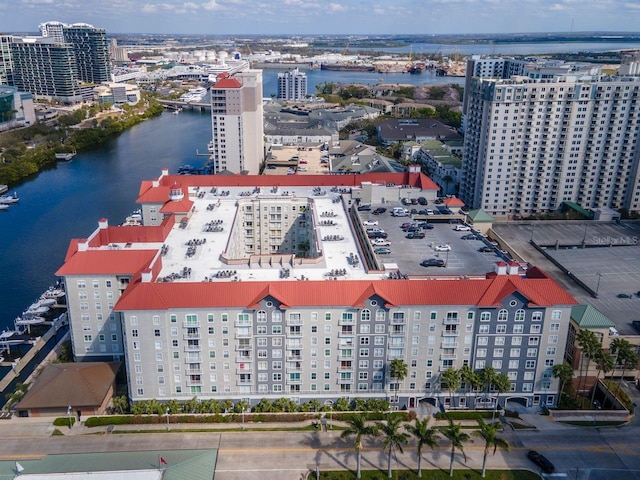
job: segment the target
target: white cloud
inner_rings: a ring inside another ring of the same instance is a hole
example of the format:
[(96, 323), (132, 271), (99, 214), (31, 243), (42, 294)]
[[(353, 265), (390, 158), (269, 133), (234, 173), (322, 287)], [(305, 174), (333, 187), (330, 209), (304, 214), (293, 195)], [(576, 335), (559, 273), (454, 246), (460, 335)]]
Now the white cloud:
[(215, 0), (210, 0), (202, 5), (202, 7), (206, 10), (217, 10), (221, 8), (217, 3), (217, 1)]
[(157, 11), (157, 6), (155, 5), (150, 4), (146, 4), (141, 7), (141, 12), (146, 13), (153, 13)]
[(54, 2), (54, 0), (21, 0), (21, 3), (26, 4), (53, 4)]
[(329, 9), (333, 12), (337, 12), (346, 11), (348, 10), (348, 8), (336, 3), (332, 3), (329, 5)]

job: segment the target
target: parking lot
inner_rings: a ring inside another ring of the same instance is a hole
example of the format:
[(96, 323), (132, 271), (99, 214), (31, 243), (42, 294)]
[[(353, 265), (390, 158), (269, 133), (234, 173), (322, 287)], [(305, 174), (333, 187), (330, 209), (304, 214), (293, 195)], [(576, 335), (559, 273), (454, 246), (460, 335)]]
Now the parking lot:
[[(392, 204), (385, 204), (386, 212), (375, 216), (372, 211), (358, 211), (361, 221), (379, 221), (377, 226), (365, 226), (365, 228), (382, 228), (389, 236), (391, 254), (379, 256), (385, 264), (396, 264), (401, 273), (414, 276), (454, 275), (484, 276), (487, 272), (494, 271), (495, 263), (503, 259), (495, 252), (482, 253), (477, 250), (482, 247), (488, 245), (482, 239), (462, 240), (463, 236), (472, 233), (467, 231), (455, 231), (456, 224), (444, 223), (437, 223), (437, 215), (429, 216), (434, 229), (424, 230), (425, 239), (406, 239), (407, 233), (400, 228), (403, 223), (413, 223), (412, 217), (393, 217), (390, 212), (394, 206), (401, 206)], [(445, 261), (446, 267), (422, 267), (419, 262), (431, 258), (438, 258)], [(449, 244), (451, 251), (436, 251), (436, 246)], [(428, 206), (421, 206), (421, 208), (435, 208), (433, 202), (429, 202)], [(373, 205), (371, 209), (375, 209), (378, 205)]]

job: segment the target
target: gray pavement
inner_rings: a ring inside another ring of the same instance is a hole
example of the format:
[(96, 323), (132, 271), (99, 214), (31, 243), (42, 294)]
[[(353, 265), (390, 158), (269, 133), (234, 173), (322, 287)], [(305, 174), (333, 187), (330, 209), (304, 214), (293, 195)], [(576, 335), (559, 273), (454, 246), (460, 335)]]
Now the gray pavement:
[[(50, 437), (54, 430), (50, 419), (14, 418), (0, 422), (0, 434), (4, 439), (1, 459), (17, 460), (46, 454), (169, 449), (215, 448), (219, 450), (215, 480), (264, 479), (299, 480), (319, 465), (321, 469), (355, 469), (355, 456), (351, 441), (340, 440), (340, 430), (320, 431), (258, 431), (253, 428), (291, 428), (291, 424), (246, 424), (247, 430), (242, 431), (241, 425), (227, 424), (172, 424), (168, 433), (165, 425), (118, 425), (112, 433), (106, 433), (106, 427), (87, 428), (81, 425), (58, 428), (65, 436)], [(509, 452), (500, 451), (488, 459), (488, 468), (529, 469), (535, 468), (525, 456), (529, 448), (541, 451), (556, 465), (557, 471), (566, 473), (571, 480), (640, 479), (640, 446), (637, 440), (638, 427), (635, 420), (627, 426), (610, 428), (579, 428), (556, 423), (550, 418), (531, 413), (523, 413), (522, 420), (538, 427), (533, 430), (517, 430), (505, 429), (502, 435), (512, 446)], [(363, 468), (385, 470), (387, 457), (382, 451), (382, 439), (366, 439), (363, 451)], [(447, 469), (449, 460), (448, 441), (441, 439), (439, 449), (425, 451), (423, 465), (425, 469)], [(483, 442), (474, 436), (464, 447), (469, 460), (463, 466), (461, 457), (456, 456), (456, 468), (480, 469), (482, 462)], [(417, 468), (415, 444), (413, 440), (403, 454), (398, 454), (393, 468)], [(177, 432), (177, 429), (204, 429), (212, 431), (202, 432)], [(156, 433), (122, 433), (133, 430), (152, 430)]]

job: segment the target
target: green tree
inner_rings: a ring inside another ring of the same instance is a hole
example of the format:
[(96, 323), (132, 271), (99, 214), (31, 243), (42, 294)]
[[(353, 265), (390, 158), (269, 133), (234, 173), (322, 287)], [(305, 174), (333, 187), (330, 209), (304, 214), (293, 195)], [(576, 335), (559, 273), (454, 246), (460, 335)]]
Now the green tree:
[(596, 354), (594, 359), (596, 363), (597, 367), (597, 371), (596, 380), (593, 389), (591, 399), (591, 405), (594, 405), (595, 396), (598, 384), (600, 374), (602, 371), (605, 375), (614, 368), (615, 364), (612, 356), (600, 349)]
[(601, 346), (598, 339), (593, 331), (586, 329), (581, 329), (576, 336), (576, 340), (581, 350), (580, 367), (580, 376), (578, 384), (579, 387), (576, 392), (576, 400), (580, 390), (580, 385), (586, 385), (586, 377), (589, 371), (590, 362), (596, 355)]
[(420, 420), (416, 417), (414, 425), (409, 424), (404, 427), (417, 439), (418, 472), (418, 477), (422, 477), (421, 463), (422, 461), (422, 451), (424, 446), (428, 446), (432, 449), (436, 448), (438, 445), (437, 435), (439, 431), (435, 428), (431, 428), (428, 426), (429, 422), (429, 418), (425, 418), (424, 420)]
[(493, 412), (492, 417), (492, 422), (495, 418), (495, 415), (497, 408), (499, 405), (500, 395), (510, 390), (511, 382), (506, 374), (500, 373), (495, 375), (492, 383), (494, 388), (497, 392), (497, 398), (495, 403)]
[(636, 368), (638, 363), (638, 356), (634, 351), (632, 346), (626, 339), (616, 338), (611, 342), (610, 349), (610, 353), (615, 356), (615, 364), (621, 367), (622, 370), (619, 381), (620, 386), (624, 378), (625, 370), (628, 368)]
[(377, 436), (378, 434), (377, 426), (373, 425), (367, 425), (364, 415), (359, 414), (355, 414), (346, 421), (347, 425), (341, 434), (341, 438), (344, 439), (354, 436), (354, 449), (356, 453), (356, 462), (357, 468), (356, 477), (361, 479), (361, 452), (363, 437), (370, 436)]
[[(400, 388), (400, 385), (404, 380), (408, 374), (408, 365), (401, 359), (398, 358), (391, 360), (389, 366), (390, 386), (390, 390), (395, 390), (397, 398), (397, 393)], [(392, 384), (391, 380), (395, 379), (397, 381)]]
[(376, 424), (379, 431), (384, 437), (384, 450), (388, 450), (388, 478), (392, 478), (392, 454), (396, 450), (403, 454), (403, 446), (408, 443), (408, 434), (400, 430), (402, 419), (400, 415), (389, 414), (386, 422), (379, 422)]
[(243, 412), (247, 413), (251, 412), (251, 408), (248, 402), (244, 400), (239, 400), (234, 406), (234, 412), (237, 413), (241, 413)]
[(450, 469), (449, 473), (451, 478), (453, 475), (453, 467), (455, 455), (455, 451), (459, 450), (463, 455), (464, 460), (466, 464), (466, 454), (464, 451), (464, 442), (469, 439), (469, 435), (462, 430), (462, 426), (459, 424), (454, 424), (452, 419), (448, 418), (449, 426), (442, 428), (442, 434), (451, 442), (450, 463)]
[(351, 410), (351, 405), (348, 399), (344, 397), (340, 397), (336, 402), (333, 409), (336, 411), (347, 411)]
[(449, 391), (450, 403), (450, 409), (453, 405), (452, 397), (454, 392), (460, 388), (461, 384), (461, 372), (453, 368), (449, 368), (443, 372), (441, 376), (441, 387)]
[(254, 407), (254, 411), (257, 413), (267, 413), (272, 412), (274, 411), (273, 404), (270, 400), (264, 398), (260, 400), (260, 402)]
[(129, 405), (128, 398), (124, 395), (118, 396), (113, 397), (112, 401), (113, 411), (119, 414), (123, 414), (129, 411)]
[[(464, 365), (460, 370), (460, 374), (461, 382), (464, 382), (466, 391), (468, 387), (468, 393), (479, 384), (479, 379), (477, 374), (473, 370), (470, 366)], [(468, 403), (468, 400), (465, 402)]]
[(484, 439), (485, 443), (484, 451), (483, 455), (482, 476), (484, 479), (486, 472), (486, 463), (489, 452), (493, 447), (493, 456), (499, 447), (508, 450), (509, 446), (508, 442), (497, 435), (500, 427), (500, 423), (487, 423), (480, 417), (478, 421), (480, 428), (479, 430), (473, 432), (473, 434)]
[(574, 371), (572, 367), (565, 363), (553, 365), (552, 373), (553, 377), (558, 379), (560, 382), (560, 398), (564, 394), (564, 390), (567, 383), (571, 381), (574, 375)]

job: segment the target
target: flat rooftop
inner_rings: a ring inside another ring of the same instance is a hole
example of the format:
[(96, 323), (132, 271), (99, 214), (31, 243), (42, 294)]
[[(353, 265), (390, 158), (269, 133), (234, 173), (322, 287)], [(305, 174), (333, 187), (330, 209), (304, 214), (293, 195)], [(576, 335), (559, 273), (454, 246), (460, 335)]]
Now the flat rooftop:
[[(570, 221), (564, 222), (535, 222), (499, 223), (493, 226), (494, 231), (527, 261), (543, 269), (557, 281), (580, 303), (592, 305), (614, 322), (619, 333), (623, 335), (638, 334), (631, 326), (631, 320), (640, 320), (640, 238), (640, 222), (620, 222)], [(597, 299), (568, 276), (565, 270), (570, 272), (597, 294)], [(532, 238), (557, 264), (546, 258), (529, 243)], [(624, 293), (632, 298), (619, 298)]]

